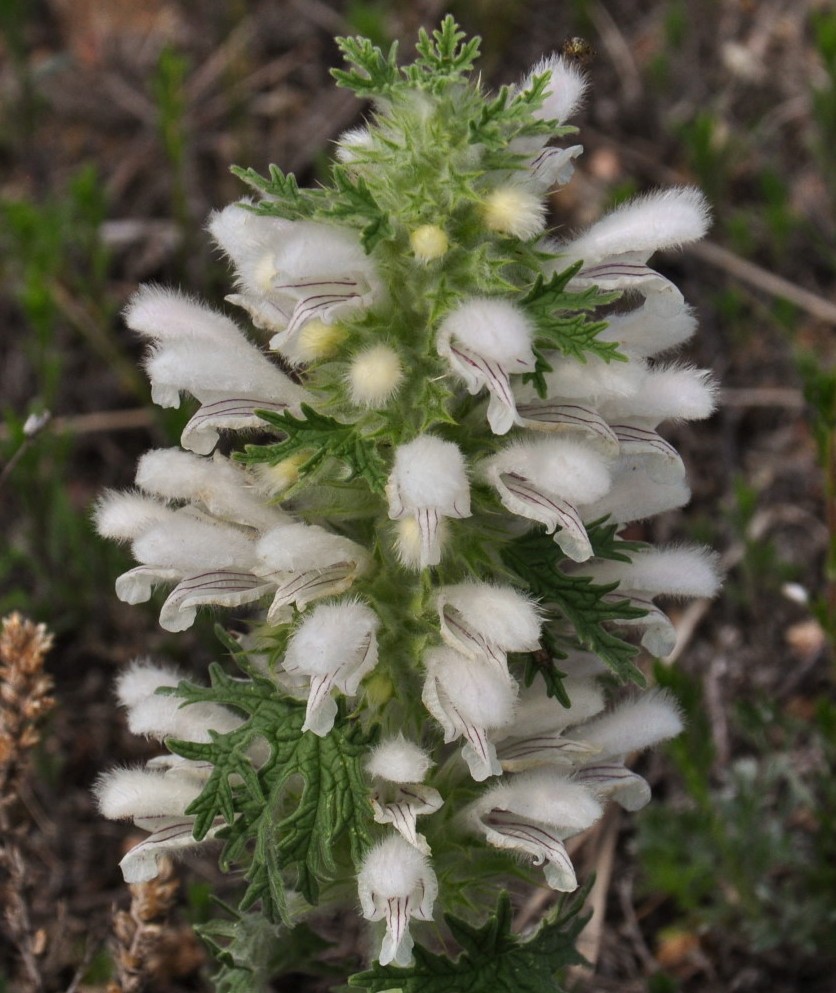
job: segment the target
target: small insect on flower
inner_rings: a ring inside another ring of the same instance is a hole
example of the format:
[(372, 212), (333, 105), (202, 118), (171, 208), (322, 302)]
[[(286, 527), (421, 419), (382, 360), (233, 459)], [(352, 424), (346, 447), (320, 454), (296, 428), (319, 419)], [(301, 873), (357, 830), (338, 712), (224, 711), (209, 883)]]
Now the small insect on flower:
[(570, 61), (578, 64), (585, 68), (591, 64), (597, 54), (595, 50), (587, 40), (581, 37), (576, 36), (567, 39), (562, 46), (562, 52), (565, 58)]

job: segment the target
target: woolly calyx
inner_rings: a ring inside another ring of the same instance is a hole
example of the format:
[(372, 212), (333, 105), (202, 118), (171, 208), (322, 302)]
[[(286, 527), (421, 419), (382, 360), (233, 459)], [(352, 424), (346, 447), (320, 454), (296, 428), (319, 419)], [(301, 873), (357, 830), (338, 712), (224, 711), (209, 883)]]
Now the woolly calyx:
[(528, 241), (541, 234), (545, 226), (546, 210), (544, 202), (536, 193), (518, 184), (508, 184), (493, 190), (486, 196), (482, 208), (485, 225), (490, 231)]
[(346, 340), (347, 333), (344, 327), (338, 323), (328, 324), (316, 318), (307, 322), (300, 331), (296, 339), (292, 357), (294, 363), (304, 364), (333, 357), (339, 352), (340, 345)]

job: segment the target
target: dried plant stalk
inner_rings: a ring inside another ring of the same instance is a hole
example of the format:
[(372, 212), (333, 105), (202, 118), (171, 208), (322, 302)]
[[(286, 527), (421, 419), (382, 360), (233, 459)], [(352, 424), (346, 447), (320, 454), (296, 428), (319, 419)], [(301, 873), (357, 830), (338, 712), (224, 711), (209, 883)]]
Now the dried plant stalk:
[(15, 818), (12, 809), (19, 796), (30, 750), (40, 741), (39, 723), (54, 705), (52, 679), (44, 670), (45, 657), (52, 644), (52, 637), (45, 628), (14, 613), (3, 620), (0, 632), (0, 901), (4, 908), (4, 929), (17, 949), (25, 976), (26, 989), (38, 991), (45, 988), (39, 961), (45, 949), (46, 935), (44, 929), (36, 929), (29, 910), (28, 895), (32, 885), (23, 847), (24, 824)]
[(113, 920), (114, 947), (117, 978), (109, 984), (107, 993), (139, 993), (161, 982), (183, 977), (195, 971), (203, 963), (204, 957), (193, 931), (188, 927), (174, 928), (170, 920), (179, 888), (173, 864), (169, 859), (161, 858), (159, 875), (148, 882), (131, 885), (131, 905), (129, 911), (115, 911)]
[(44, 672), (44, 659), (52, 644), (52, 637), (43, 626), (24, 619), (19, 613), (14, 613), (3, 620), (0, 635), (0, 805), (8, 805), (16, 794), (26, 755), (40, 740), (38, 724), (55, 704), (51, 694), (53, 686), (51, 677)]

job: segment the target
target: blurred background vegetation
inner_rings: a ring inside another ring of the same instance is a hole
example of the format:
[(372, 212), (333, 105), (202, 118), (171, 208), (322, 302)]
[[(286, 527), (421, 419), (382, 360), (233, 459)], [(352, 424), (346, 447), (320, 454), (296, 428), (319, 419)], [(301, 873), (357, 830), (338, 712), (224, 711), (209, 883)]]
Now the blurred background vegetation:
[[(644, 761), (656, 800), (636, 819), (607, 818), (578, 848), (583, 873), (597, 872), (584, 948), (592, 966), (570, 978), (582, 991), (833, 991), (836, 960), (836, 721), (832, 649), (836, 623), (836, 13), (827, 0), (471, 0), (460, 3), (354, 0), (0, 0), (0, 521), (0, 615), (16, 609), (49, 625), (58, 638), (48, 663), (59, 699), (14, 816), (27, 871), (17, 880), (29, 912), (28, 930), (0, 921), (0, 990), (105, 990), (113, 968), (112, 904), (127, 901), (116, 866), (126, 831), (97, 817), (88, 789), (101, 768), (147, 756), (111, 705), (110, 684), (119, 667), (137, 654), (163, 655), (197, 671), (220, 650), (208, 619), (191, 634), (173, 637), (158, 630), (154, 606), (127, 609), (116, 601), (112, 584), (128, 558), (94, 536), (90, 507), (102, 488), (130, 486), (137, 457), (149, 447), (175, 444), (184, 414), (150, 409), (139, 349), (120, 321), (120, 310), (142, 280), (179, 285), (221, 306), (229, 276), (202, 231), (207, 215), (244, 192), (227, 168), (233, 162), (263, 171), (271, 160), (309, 184), (324, 174), (335, 136), (360, 121), (364, 108), (331, 84), (327, 69), (338, 62), (332, 35), (354, 33), (411, 46), (416, 30), (450, 12), (484, 40), (483, 78), (491, 85), (516, 79), (532, 62), (578, 36), (585, 40), (592, 90), (578, 123), (586, 150), (573, 183), (552, 199), (555, 230), (576, 230), (627, 196), (663, 185), (697, 183), (713, 202), (714, 226), (706, 243), (656, 261), (683, 289), (702, 321), (689, 358), (714, 370), (723, 385), (723, 406), (708, 424), (680, 426), (670, 433), (691, 470), (693, 505), (637, 531), (635, 537), (702, 540), (720, 550), (728, 581), (718, 603), (671, 607), (682, 634), (672, 662), (645, 661), (648, 673), (677, 692), (689, 717), (688, 732), (666, 752)], [(195, 861), (187, 871), (150, 990), (206, 990), (202, 952), (189, 927), (207, 916), (209, 891), (222, 886), (210, 863)], [(328, 989), (328, 981), (293, 974), (275, 989)]]

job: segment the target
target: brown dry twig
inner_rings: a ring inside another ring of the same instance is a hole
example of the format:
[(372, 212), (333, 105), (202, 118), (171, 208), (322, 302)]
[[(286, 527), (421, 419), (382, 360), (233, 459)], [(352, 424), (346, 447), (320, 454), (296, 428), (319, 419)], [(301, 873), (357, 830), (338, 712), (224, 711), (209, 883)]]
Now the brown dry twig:
[(131, 885), (131, 905), (129, 911), (115, 911), (113, 916), (114, 954), (117, 976), (108, 986), (107, 993), (141, 993), (155, 984), (182, 978), (196, 971), (203, 963), (204, 957), (193, 931), (187, 927), (175, 928), (171, 922), (171, 915), (175, 905), (179, 886), (172, 861), (161, 858), (159, 875), (147, 882)]

